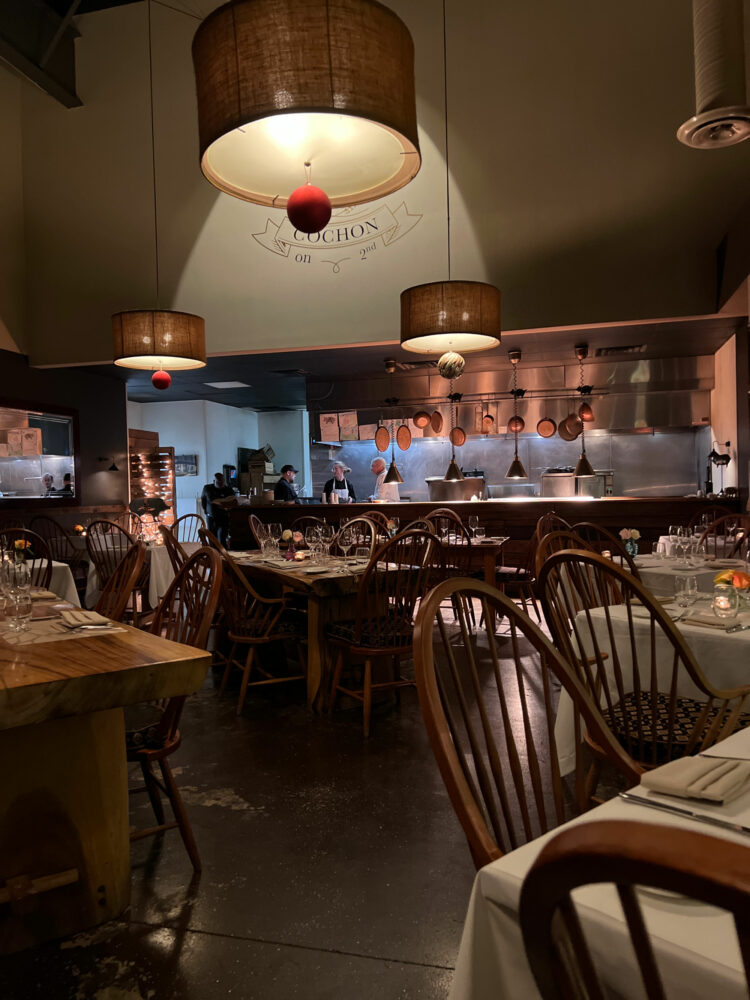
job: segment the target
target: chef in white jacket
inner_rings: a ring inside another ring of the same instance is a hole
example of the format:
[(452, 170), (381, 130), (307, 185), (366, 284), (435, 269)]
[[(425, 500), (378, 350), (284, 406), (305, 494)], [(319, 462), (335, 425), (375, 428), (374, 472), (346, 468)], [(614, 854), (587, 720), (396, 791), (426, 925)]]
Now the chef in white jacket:
[(373, 495), (369, 498), (374, 501), (400, 502), (399, 492), (397, 483), (384, 483), (387, 466), (385, 460), (379, 456), (374, 459), (371, 464), (371, 471), (376, 477), (375, 489)]

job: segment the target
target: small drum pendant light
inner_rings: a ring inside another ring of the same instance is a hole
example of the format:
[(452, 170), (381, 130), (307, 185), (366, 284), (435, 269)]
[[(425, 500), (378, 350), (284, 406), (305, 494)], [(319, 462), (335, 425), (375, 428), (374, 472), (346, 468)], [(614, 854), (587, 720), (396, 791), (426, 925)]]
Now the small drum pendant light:
[(124, 311), (112, 315), (114, 364), (122, 367), (154, 371), (152, 383), (156, 389), (168, 389), (172, 379), (164, 369), (185, 370), (206, 367), (205, 322), (203, 318), (194, 314), (160, 309), (159, 243), (156, 165), (154, 135), (153, 57), (152, 46), (151, 1), (147, 2), (152, 175), (153, 189), (153, 216), (155, 283), (155, 309)]
[(389, 8), (373, 0), (237, 0), (215, 9), (200, 25), (193, 40), (193, 58), (196, 82), (201, 168), (208, 181), (225, 193), (256, 204), (285, 208), (290, 195), (299, 187), (305, 162), (312, 165), (314, 182), (326, 193), (333, 207), (351, 206), (379, 199), (405, 186), (417, 173), (421, 164), (416, 115), (413, 42), (407, 27)]

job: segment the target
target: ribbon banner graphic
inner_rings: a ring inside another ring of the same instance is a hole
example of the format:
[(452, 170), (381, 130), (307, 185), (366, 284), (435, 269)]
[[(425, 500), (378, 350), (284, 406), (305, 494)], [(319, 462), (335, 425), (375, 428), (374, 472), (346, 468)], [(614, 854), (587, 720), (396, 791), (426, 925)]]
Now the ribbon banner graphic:
[(371, 209), (369, 213), (355, 216), (352, 209), (346, 209), (333, 216), (329, 224), (319, 233), (306, 234), (296, 230), (287, 217), (279, 224), (268, 218), (265, 230), (261, 233), (252, 233), (253, 239), (268, 251), (298, 263), (310, 263), (316, 261), (333, 265), (334, 273), (338, 273), (342, 262), (349, 259), (363, 260), (380, 248), (389, 246), (410, 232), (421, 221), (422, 215), (409, 213), (406, 204), (402, 203), (394, 212), (387, 205)]

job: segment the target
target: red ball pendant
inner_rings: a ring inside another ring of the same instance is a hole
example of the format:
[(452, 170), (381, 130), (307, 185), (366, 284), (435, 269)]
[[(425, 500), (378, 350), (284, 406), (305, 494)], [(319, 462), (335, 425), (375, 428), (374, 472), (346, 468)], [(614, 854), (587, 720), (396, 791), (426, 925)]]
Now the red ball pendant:
[(171, 377), (169, 373), (163, 370), (159, 370), (153, 373), (151, 381), (153, 386), (157, 389), (162, 390), (166, 390), (171, 384)]
[(330, 200), (325, 192), (319, 188), (308, 183), (296, 189), (290, 196), (287, 205), (287, 214), (291, 223), (298, 231), (309, 234), (320, 232), (328, 223), (331, 216), (332, 208)]

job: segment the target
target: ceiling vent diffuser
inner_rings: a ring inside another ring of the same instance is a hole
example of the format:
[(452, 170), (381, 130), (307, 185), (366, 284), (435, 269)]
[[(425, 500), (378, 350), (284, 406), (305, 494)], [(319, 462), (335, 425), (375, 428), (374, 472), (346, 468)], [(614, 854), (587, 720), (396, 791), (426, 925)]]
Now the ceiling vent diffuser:
[(747, 104), (745, 72), (743, 13), (743, 0), (693, 0), (693, 18), (696, 114), (681, 125), (676, 135), (683, 144), (700, 149), (717, 148), (737, 144), (750, 136), (750, 108)]

